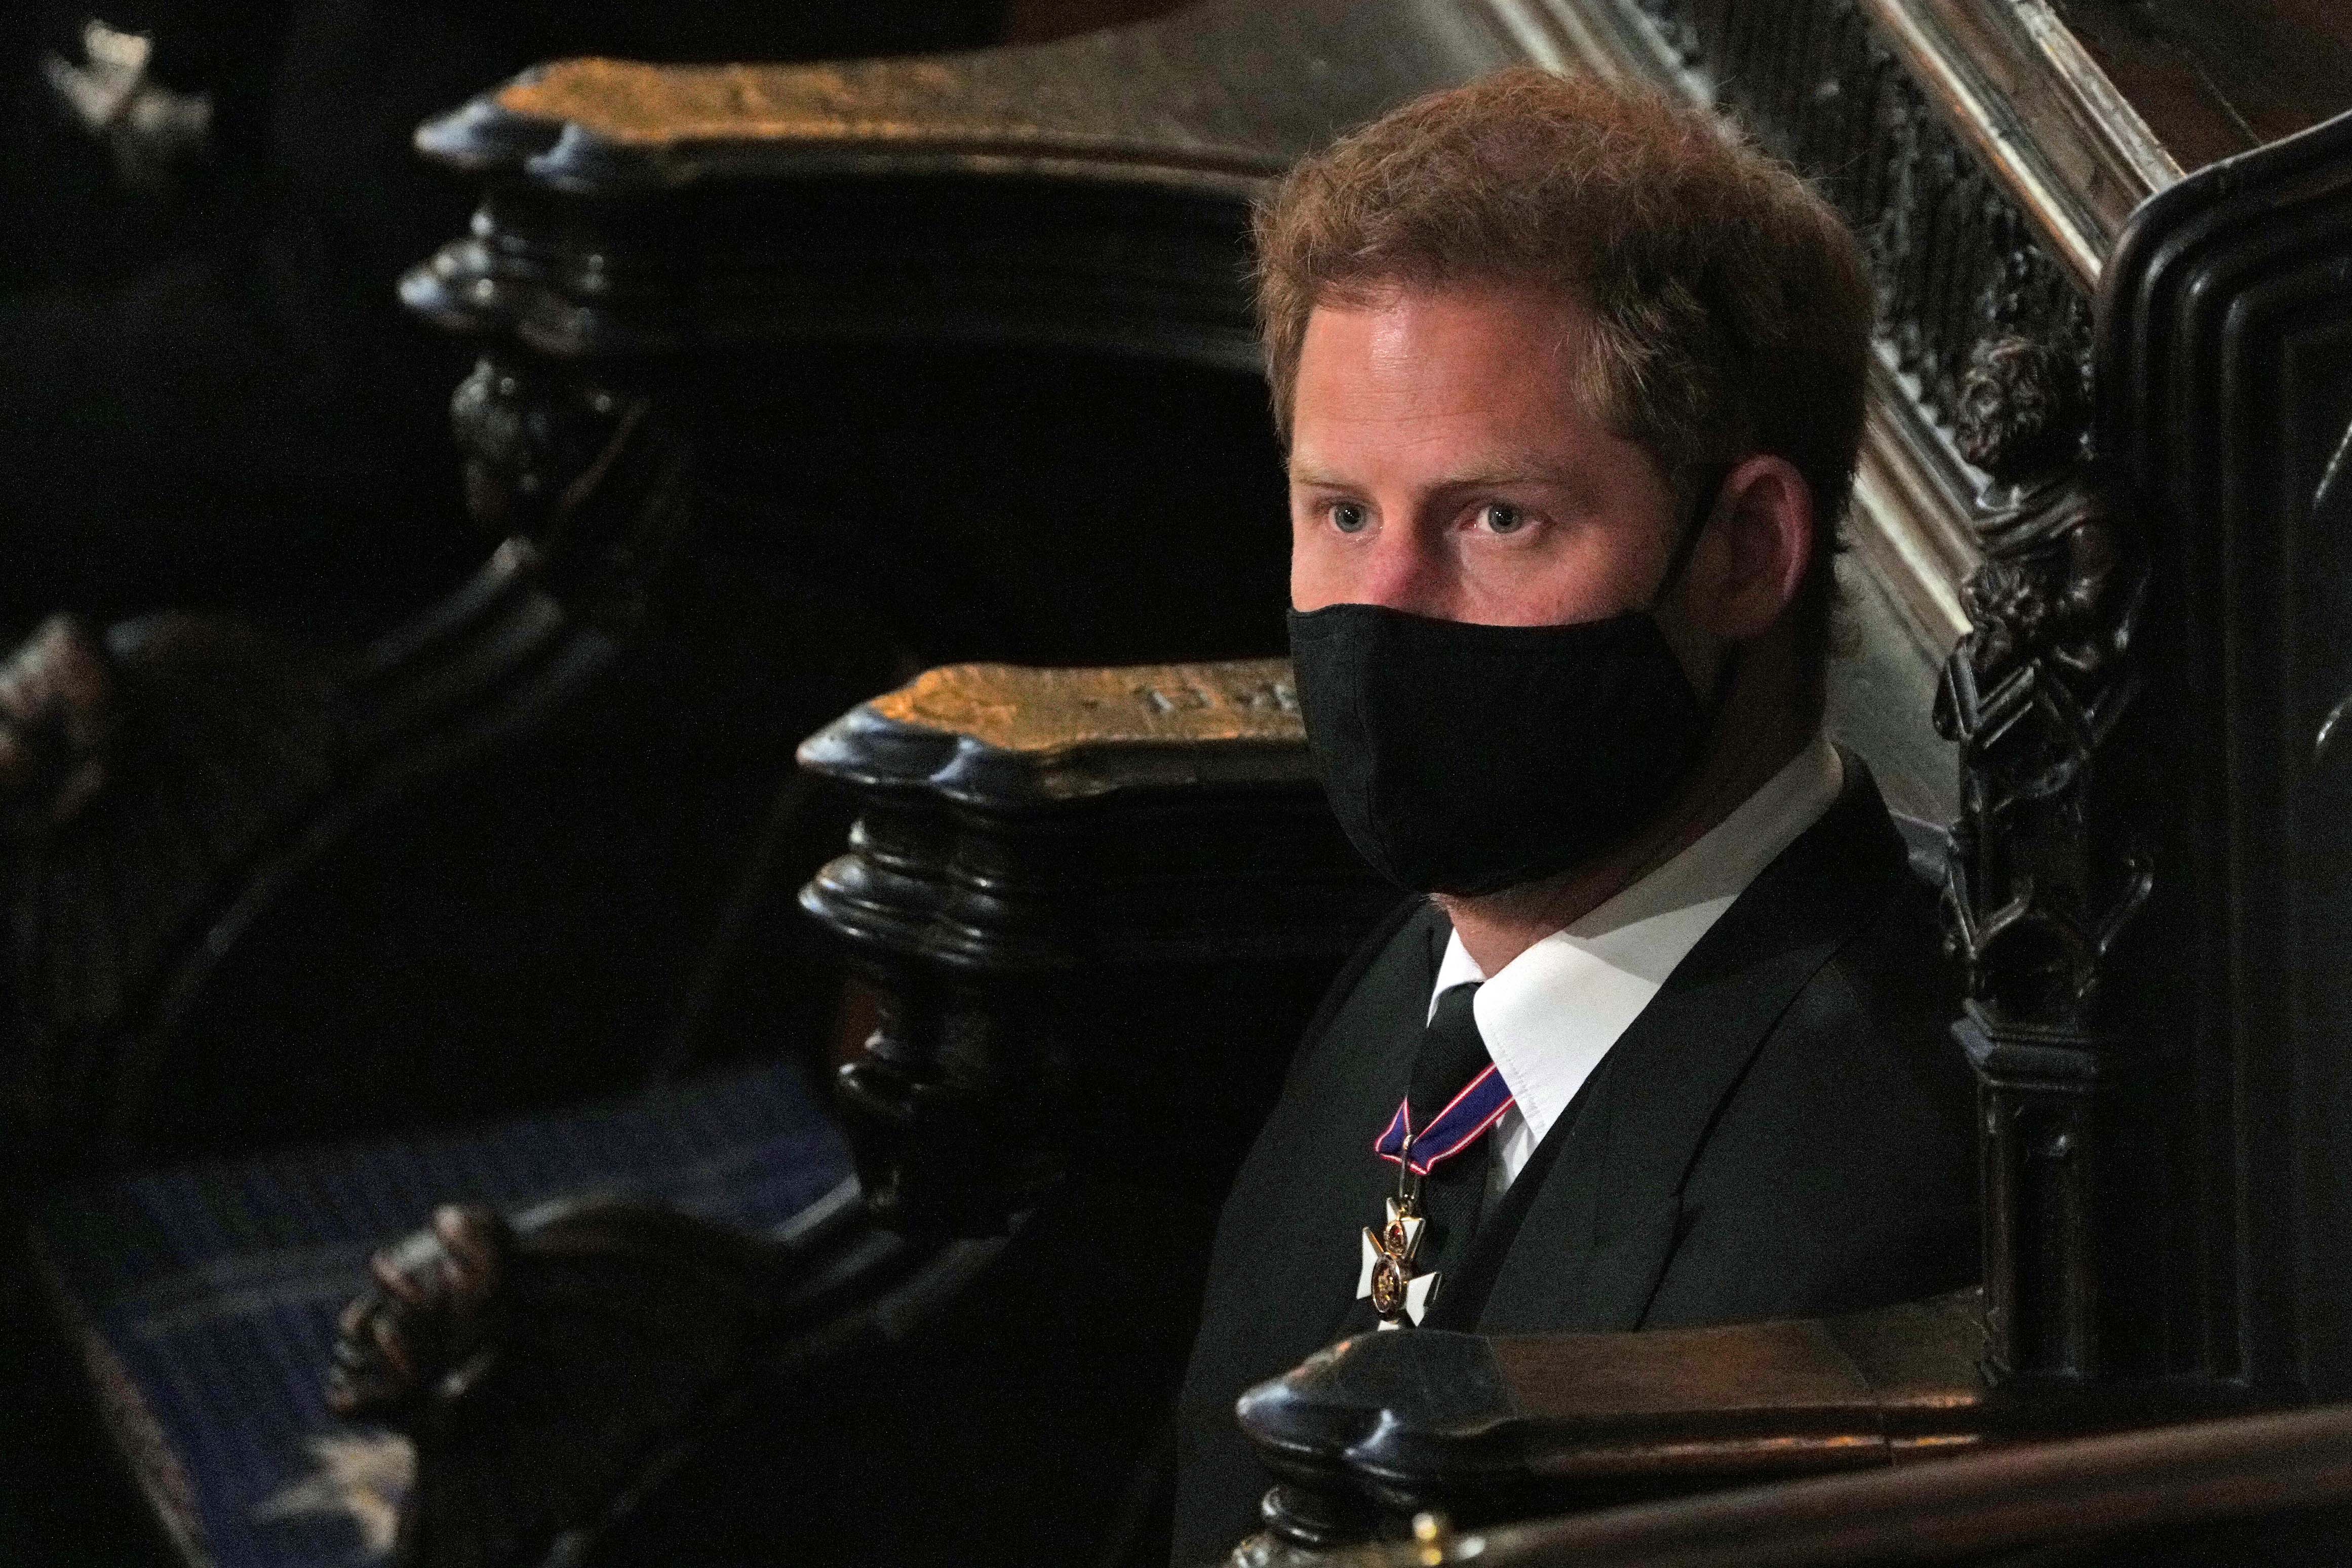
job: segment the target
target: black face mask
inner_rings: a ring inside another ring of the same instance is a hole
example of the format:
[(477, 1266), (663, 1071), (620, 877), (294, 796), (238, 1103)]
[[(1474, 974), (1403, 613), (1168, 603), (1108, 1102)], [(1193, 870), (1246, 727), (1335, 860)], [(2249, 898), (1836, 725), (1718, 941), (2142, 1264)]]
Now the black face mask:
[[(1563, 626), (1493, 626), (1428, 618), (1372, 605), (1345, 604), (1289, 616), (1289, 635), (1305, 729), (1336, 815), (1354, 846), (1379, 872), (1410, 890), (1469, 895), (1492, 892), (1588, 863), (1657, 817), (1696, 765), (1717, 702), (1704, 705), (1647, 609)], [(1678, 550), (1670, 584), (1687, 552)]]

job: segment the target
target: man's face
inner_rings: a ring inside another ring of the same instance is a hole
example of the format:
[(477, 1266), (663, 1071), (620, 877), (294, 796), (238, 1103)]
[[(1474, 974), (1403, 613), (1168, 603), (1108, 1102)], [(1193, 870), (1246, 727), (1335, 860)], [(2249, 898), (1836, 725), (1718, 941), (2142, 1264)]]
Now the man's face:
[(1538, 626), (1593, 620), (1650, 605), (1673, 552), (1677, 524), (1672, 492), (1654, 458), (1586, 413), (1571, 392), (1584, 336), (1580, 308), (1557, 299), (1518, 291), (1398, 289), (1365, 308), (1316, 308), (1305, 333), (1294, 398), (1291, 460), (1292, 605), (1302, 613), (1341, 603), (1371, 604), (1432, 617), (1495, 625)]

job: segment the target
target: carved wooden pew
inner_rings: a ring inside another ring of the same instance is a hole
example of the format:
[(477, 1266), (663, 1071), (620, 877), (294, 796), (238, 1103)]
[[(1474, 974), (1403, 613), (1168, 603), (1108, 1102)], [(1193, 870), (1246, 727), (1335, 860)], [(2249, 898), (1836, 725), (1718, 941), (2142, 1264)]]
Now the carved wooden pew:
[[(1785, 29), (1738, 5), (1205, 6), (1171, 22), (1060, 47), (945, 65), (650, 71), (605, 62), (552, 67), (426, 133), (437, 154), (475, 170), (489, 190), (475, 235), (418, 274), (412, 300), (446, 323), (499, 343), (496, 365), (530, 366), (516, 428), (598, 387), (659, 409), (712, 474), (710, 514), (750, 537), (811, 539), (750, 479), (824, 400), (755, 384), (758, 353), (835, 331), (856, 346), (809, 363), (870, 405), (884, 393), (843, 368), (909, 334), (965, 334), (1033, 353), (1041, 340), (1144, 351), (1232, 374), (1246, 363), (1239, 299), (1197, 284), (1202, 258), (1230, 254), (1243, 201), (1288, 154), (1401, 93), (1529, 58), (1702, 88), (1712, 77), (1766, 138), (1831, 184), (1874, 241), (1888, 321), (1846, 577), (1853, 637), (1836, 676), (1835, 722), (1886, 782), (1931, 858), (1937, 828), (1960, 816), (1970, 917), (2007, 916), (2013, 849), (2047, 875), (2017, 908), (2044, 931), (2078, 930), (2137, 883), (2131, 847), (2107, 837), (2146, 809), (2163, 850), (2150, 900), (2124, 942), (2088, 952), (2167, 1000), (2143, 1018), (2084, 1011), (2086, 994), (2047, 980), (2047, 954), (1966, 924), (1987, 1070), (1993, 1312), (1984, 1350), (2004, 1387), (2037, 1397), (2007, 1426), (1977, 1368), (1965, 1309), (1718, 1342), (1759, 1354), (1777, 1342), (1817, 1382), (1801, 1404), (1817, 1445), (1810, 1462), (2324, 1390), (2335, 1375), (2326, 1306), (2299, 1283), (2332, 1257), (2332, 1182), (2306, 1135), (2319, 1101), (2294, 1097), (2335, 1081), (2315, 1033), (2284, 1064), (2211, 1021), (2193, 1047), (2134, 1056), (2106, 1043), (2193, 1017), (2226, 1021), (2294, 987), (2244, 984), (2199, 956), (2265, 929), (2285, 891), (2254, 885), (2242, 906), (2201, 884), (2183, 904), (2160, 866), (2232, 867), (2229, 836), (2265, 831), (2225, 771), (2187, 808), (2135, 784), (2112, 813), (2100, 792), (2134, 765), (2058, 777), (2022, 814), (1989, 793), (2005, 763), (2002, 737), (2035, 738), (1985, 700), (2018, 668), (2039, 691), (2134, 691), (2117, 629), (2160, 625), (2197, 579), (2158, 558), (2144, 613), (2131, 589), (2131, 536), (2112, 520), (2195, 517), (2182, 489), (2232, 497), (2203, 474), (2190, 481), (2074, 473), (2084, 418), (2090, 288), (2135, 202), (2174, 174), (2164, 143), (2109, 95), (2076, 38), (2040, 7), (1825, 3)], [(974, 1171), (968, 1129), (974, 1101), (1075, 1060), (1066, 1021), (1005, 975), (976, 981), (953, 913), (969, 879), (938, 870), (942, 813), (884, 814), (851, 864), (826, 874), (811, 900), (905, 989), (850, 1081), (866, 1177), (900, 1219), (977, 1228), (1045, 1185), (1045, 1171)], [(1363, 1355), (1475, 1355), (1436, 1339), (1400, 1352), (1372, 1341), (1345, 1377), (1316, 1365), (1252, 1417), (1298, 1438), (1273, 1552), (1323, 1547), (1486, 1488), (1494, 1507), (1544, 1506), (1512, 1467), (1466, 1458), (1406, 1385)], [(1518, 1356), (1510, 1399), (1550, 1415), (1540, 1468), (1612, 1489), (1718, 1485), (1751, 1455), (1786, 1454), (1789, 1414), (1734, 1381), (1693, 1389), (1660, 1357), (1659, 1382), (1598, 1405), (1567, 1370), (1572, 1348)], [(1956, 794), (1954, 760), (1931, 733), (1927, 693), (1949, 644), (1979, 613), (1982, 636), (1956, 668), (1947, 724), (1981, 762)], [(2216, 723), (2200, 660), (2211, 645), (2165, 656), (2159, 728)], [(1389, 1486), (1340, 1439), (1376, 1417), (1400, 1436), (1424, 1436), (1422, 1479)], [(483, 466), (485, 504), (530, 510), (571, 483), (562, 467)], [(1693, 1436), (1664, 1454), (1628, 1446), (1625, 1425), (1658, 1418)], [(1269, 63), (1306, 62), (1308, 90), (1269, 92)], [(2141, 1380), (2128, 1396), (2061, 1397), (2110, 1373)], [(1067, 248), (1047, 251), (992, 227), (1011, 215)], [(561, 1253), (563, 1231), (526, 1231), (516, 1258)], [(860, 542), (856, 565), (908, 566), (889, 542)], [(2120, 430), (2143, 430), (2102, 403), (2100, 458)], [(572, 1500), (580, 1529), (599, 1528), (595, 1487)], [(2126, 1246), (2146, 1276), (2095, 1266)], [(2133, 1230), (2133, 1213), (2167, 1215), (2167, 1233)], [(2212, 382), (2186, 373), (2174, 414)]]
[[(828, 865), (802, 892), (803, 908), (848, 945), (884, 1000), (879, 1025), (838, 1084), (873, 1217), (900, 1229), (996, 1230), (1047, 1194), (1073, 1162), (1146, 1184), (1220, 1195), (1278, 1087), (1291, 1045), (1283, 1029), (1306, 1018), (1328, 973), (1394, 899), (1345, 848), (1309, 769), (1286, 662), (1060, 669), (973, 666), (940, 669), (859, 709), (803, 744), (802, 765), (854, 790), (862, 806), (847, 854)], [(1009, 1149), (1055, 1155), (1043, 1165)]]
[[(0, 886), (16, 929), (0, 1033), (0, 1100), (16, 1156), (132, 1159), (490, 1113), (614, 1088), (774, 1035), (814, 1048), (835, 1009), (841, 970), (791, 915), (793, 889), (835, 848), (845, 821), (791, 781), (791, 745), (853, 701), (929, 664), (979, 657), (1072, 662), (1270, 654), (1280, 647), (1280, 487), (1236, 269), (1244, 197), (1278, 153), (1139, 160), (1113, 137), (1083, 169), (1052, 159), (961, 184), (918, 161), (820, 173), (659, 147), (605, 160), (609, 178), (522, 177), (530, 136), (562, 122), (479, 111), (428, 133), (431, 147), (491, 187), (478, 236), (411, 281), (411, 302), (486, 350), (452, 405), (468, 495), (499, 549), (474, 581), (359, 658), (321, 667), (244, 629), (120, 635), (100, 793), (53, 822), (37, 772), (0, 780), (39, 831), (0, 850)], [(626, 108), (630, 71), (613, 66), (582, 90)], [(0, 719), (33, 752), (54, 719), (27, 710)], [(519, 304), (528, 294), (573, 335), (551, 339)]]
[[(1217, 1205), (1318, 993), (1394, 895), (1355, 861), (1312, 778), (1286, 666), (1261, 662), (1091, 669), (943, 668), (856, 710), (802, 748), (805, 765), (847, 790), (859, 810), (849, 845), (803, 895), (879, 994), (881, 1024), (841, 1079), (858, 1179), (788, 1062), (738, 1068), (613, 1104), (430, 1138), (310, 1150), (68, 1186), (36, 1212), (37, 1254), (142, 1491), (192, 1561), (365, 1561), (353, 1523), (420, 1562), (528, 1560), (546, 1552), (659, 1550), (664, 1477), (740, 1436), (764, 1407), (797, 1412), (819, 1377), (917, 1380), (922, 1398), (977, 1379), (992, 1422), (1069, 1427), (1064, 1510), (1006, 1497), (1003, 1536), (1082, 1550), (1173, 1396)], [(371, 1424), (349, 1430), (319, 1406), (315, 1384), (377, 1212), (405, 1215), (440, 1198), (466, 1203), (386, 1259), (376, 1296), (345, 1319), (328, 1404)], [(1006, 1343), (1054, 1321), (1072, 1330), (1037, 1343), (1056, 1373), (1005, 1387)], [(845, 1409), (839, 1426), (792, 1422), (838, 1446), (859, 1430)]]

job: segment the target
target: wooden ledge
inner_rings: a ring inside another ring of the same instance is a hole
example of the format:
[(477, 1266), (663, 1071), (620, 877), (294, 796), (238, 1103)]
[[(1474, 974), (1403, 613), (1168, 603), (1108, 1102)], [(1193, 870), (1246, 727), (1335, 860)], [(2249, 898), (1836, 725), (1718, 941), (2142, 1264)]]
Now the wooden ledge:
[[(949, 173), (1055, 172), (1223, 190), (1246, 196), (1306, 152), (1413, 91), (1510, 62), (1499, 41), (1431, 27), (1405, 7), (1358, 6), (1338, 0), (1266, 7), (1247, 0), (1219, 0), (1150, 23), (971, 54), (798, 65), (743, 64), (660, 66), (594, 58), (549, 63), (419, 129), (415, 142), (427, 157), (467, 171), (513, 170), (538, 183), (582, 195), (615, 195), (727, 177), (765, 177), (867, 168), (929, 167)], [(1317, 87), (1313, 93), (1267, 94), (1265, 80), (1306, 69)]]
[(1287, 661), (1260, 660), (1083, 668), (1035, 668), (996, 664), (954, 665), (927, 672), (905, 687), (866, 703), (803, 743), (799, 763), (811, 772), (864, 789), (918, 791), (987, 812), (1016, 812), (1137, 790), (1233, 786), (1311, 787), (1313, 776)]

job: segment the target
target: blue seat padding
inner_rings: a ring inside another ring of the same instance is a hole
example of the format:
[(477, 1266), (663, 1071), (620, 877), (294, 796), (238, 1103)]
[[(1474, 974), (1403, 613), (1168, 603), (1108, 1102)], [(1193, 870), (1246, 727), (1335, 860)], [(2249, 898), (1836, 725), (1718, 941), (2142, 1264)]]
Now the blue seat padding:
[(417, 1228), (441, 1202), (475, 1201), (510, 1212), (560, 1196), (591, 1193), (633, 1195), (761, 1230), (779, 1226), (849, 1175), (847, 1148), (793, 1068), (772, 1066), (648, 1092), (628, 1100), (455, 1133), (304, 1151), (75, 1183), (52, 1193), (35, 1212), (32, 1238), (60, 1315), (84, 1357), (100, 1413), (167, 1531), (191, 1563), (209, 1568), (340, 1568), (381, 1557), (414, 1465), (404, 1439), (331, 1417), (320, 1394), (339, 1310), (365, 1286), (368, 1253)]

